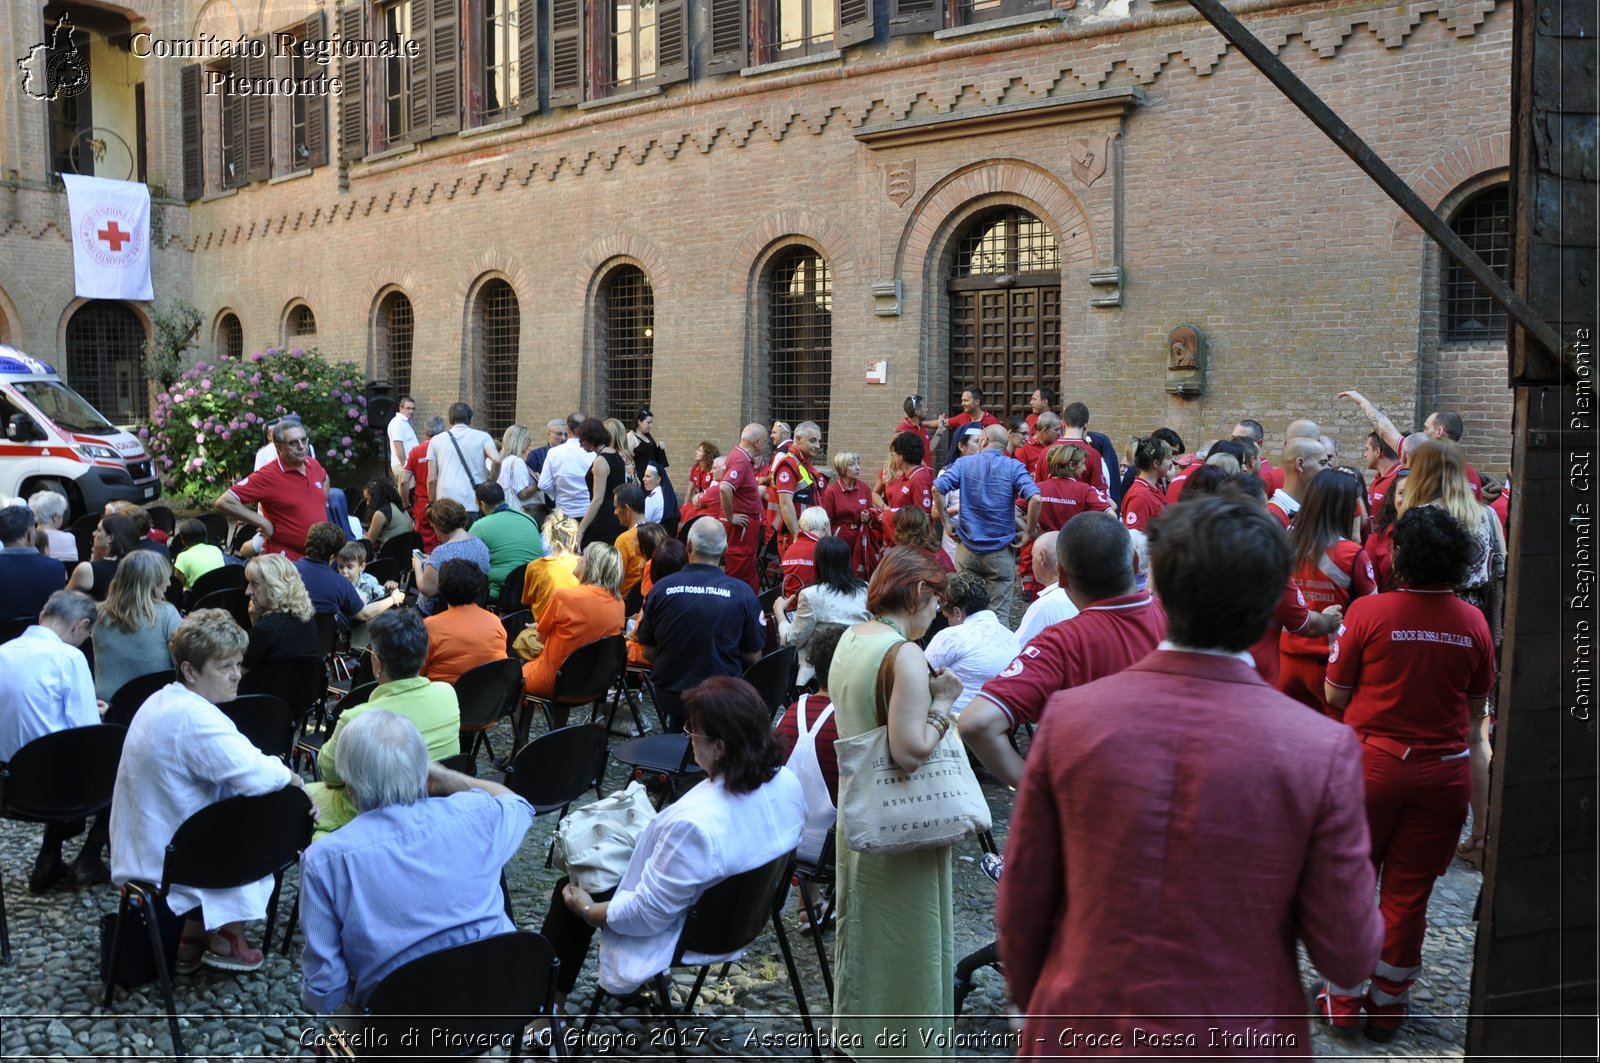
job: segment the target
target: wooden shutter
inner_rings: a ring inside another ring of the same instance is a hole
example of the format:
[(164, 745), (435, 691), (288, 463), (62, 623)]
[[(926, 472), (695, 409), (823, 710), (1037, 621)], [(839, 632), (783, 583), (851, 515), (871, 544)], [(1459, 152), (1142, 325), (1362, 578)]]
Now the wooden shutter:
[(688, 10), (686, 0), (658, 0), (657, 9), (658, 42), (656, 84), (663, 85), (687, 80), (689, 72)]
[(710, 20), (711, 56), (707, 66), (707, 73), (736, 72), (749, 65), (749, 33), (748, 28), (749, 0), (710, 0)]
[[(338, 70), (341, 81), (341, 93), (339, 97), (339, 110), (340, 162), (347, 163), (362, 159), (366, 153), (366, 63), (358, 58), (341, 58), (338, 62)], [(339, 34), (344, 41), (362, 40), (365, 36), (362, 0), (347, 0), (339, 13)]]
[(204, 193), (203, 141), (201, 105), (204, 71), (199, 63), (184, 66), (180, 73), (181, 118), (182, 130), (182, 181), (183, 197), (187, 200), (199, 199)]
[[(408, 96), (409, 128), (405, 139), (415, 142), (431, 138), (432, 58), (432, 0), (410, 0), (409, 14), (411, 38), (417, 45), (417, 57), (410, 62)], [(396, 130), (387, 130), (390, 144), (397, 143)]]
[[(224, 171), (222, 185), (228, 188), (240, 188), (250, 183), (250, 135), (248, 107), (250, 97), (231, 92), (223, 96), (221, 104), (229, 109), (233, 133), (232, 154), (233, 172), (231, 176), (226, 172), (227, 158), (223, 159)], [(250, 67), (247, 56), (234, 59), (226, 70), (241, 78), (248, 76)]]
[(539, 109), (539, 67), (538, 34), (539, 22), (536, 0), (518, 0), (519, 94), (519, 113), (523, 115), (535, 114)]
[(584, 7), (583, 0), (549, 0), (550, 90), (549, 102), (552, 107), (571, 105), (582, 101), (585, 74)]
[(461, 59), (463, 44), (460, 38), (459, 0), (413, 0), (414, 7), (431, 2), (429, 57), (431, 135), (443, 135), (457, 132), (461, 127)]
[(873, 0), (838, 0), (838, 10), (836, 42), (840, 48), (873, 40), (875, 29)]
[(942, 28), (942, 16), (940, 0), (889, 0), (889, 35), (894, 36), (930, 32)]
[[(328, 105), (324, 95), (314, 94), (305, 98), (305, 144), (308, 154), (306, 165), (312, 168), (326, 165), (328, 161)], [(307, 17), (304, 26), (304, 42), (311, 48), (317, 48), (326, 38), (326, 16), (324, 12), (318, 11)], [(307, 69), (309, 73), (316, 68), (308, 61)]]
[(247, 128), (244, 153), (238, 156), (242, 161), (244, 172), (240, 185), (269, 179), (272, 175), (271, 126), (273, 97), (255, 92), (256, 87), (271, 77), (269, 41), (259, 37), (255, 42), (262, 50), (260, 55), (253, 54), (246, 56), (243, 64), (245, 77), (250, 80), (252, 91), (245, 99), (245, 113)]

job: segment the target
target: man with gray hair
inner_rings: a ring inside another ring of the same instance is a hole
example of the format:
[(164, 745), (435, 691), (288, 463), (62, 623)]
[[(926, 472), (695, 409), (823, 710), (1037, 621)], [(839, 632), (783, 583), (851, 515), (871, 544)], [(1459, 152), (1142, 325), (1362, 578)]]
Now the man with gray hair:
[(687, 534), (688, 563), (683, 569), (654, 584), (646, 600), (635, 638), (650, 663), (658, 708), (666, 719), (669, 733), (684, 724), (681, 695), (709, 676), (740, 676), (745, 667), (759, 659), (766, 644), (765, 617), (754, 591), (744, 582), (722, 571), (721, 563), (728, 545), (726, 532), (720, 521), (697, 520)]
[(430, 762), (427, 744), (412, 721), (382, 708), (363, 713), (344, 732), (336, 763), (360, 813), (338, 832), (314, 843), (301, 857), (301, 915), (304, 933), (302, 1002), (311, 1012), (350, 1014), (365, 1003), (373, 988), (388, 974), (416, 957), (516, 929), (505, 913), (499, 882), (503, 868), (518, 850), (535, 814), (532, 805), (500, 784), (471, 777)]
[(804, 421), (795, 428), (791, 445), (787, 450), (776, 455), (772, 467), (772, 485), (778, 504), (777, 532), (780, 555), (785, 553), (798, 534), (798, 514), (820, 498), (819, 477), (814, 463), (821, 454), (821, 429), (814, 421)]
[(984, 429), (984, 448), (977, 454), (962, 457), (942, 470), (935, 481), (935, 502), (942, 521), (942, 495), (960, 489), (960, 507), (953, 529), (958, 542), (957, 567), (985, 579), (990, 593), (991, 606), (1003, 624), (1009, 624), (1015, 579), (1017, 573), (1016, 548), (1020, 543), (1016, 504), (1019, 499), (1025, 501), (1039, 494), (1039, 489), (1024, 466), (1006, 453), (1008, 433), (1002, 425), (990, 425)]
[(283, 417), (272, 430), (278, 458), (251, 472), (219, 496), (215, 507), (231, 519), (260, 527), (264, 540), (263, 553), (284, 553), (291, 561), (303, 558), (307, 532), (315, 524), (328, 519), (329, 479), (321, 464), (310, 456), (307, 429), (298, 417)]
[[(93, 678), (84, 654), (79, 649), (91, 634), (98, 610), (92, 598), (78, 591), (59, 590), (49, 596), (34, 624), (18, 637), (0, 645), (0, 763), (9, 761), (21, 748), (36, 739), (55, 732), (100, 723), (103, 709), (96, 701)], [(37, 895), (68, 874), (61, 856), (61, 843), (83, 831), (83, 820), (48, 823), (27, 887)], [(108, 836), (107, 815), (98, 817), (73, 868), (74, 881), (80, 884), (109, 881), (109, 870), (100, 854)]]
[[(530, 451), (525, 460), (536, 487), (541, 478), (546, 460), (551, 451), (565, 444), (568, 438), (567, 420), (563, 418), (552, 418), (546, 425), (546, 444)], [(529, 510), (540, 527), (555, 507), (555, 500), (552, 494), (540, 488), (529, 502)]]

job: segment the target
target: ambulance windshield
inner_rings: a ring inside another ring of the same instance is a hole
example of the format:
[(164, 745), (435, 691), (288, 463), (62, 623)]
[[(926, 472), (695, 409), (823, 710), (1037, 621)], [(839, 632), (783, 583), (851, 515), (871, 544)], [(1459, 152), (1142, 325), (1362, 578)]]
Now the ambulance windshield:
[(50, 421), (65, 431), (98, 434), (115, 434), (118, 430), (75, 391), (58, 381), (13, 381), (13, 387), (44, 414)]

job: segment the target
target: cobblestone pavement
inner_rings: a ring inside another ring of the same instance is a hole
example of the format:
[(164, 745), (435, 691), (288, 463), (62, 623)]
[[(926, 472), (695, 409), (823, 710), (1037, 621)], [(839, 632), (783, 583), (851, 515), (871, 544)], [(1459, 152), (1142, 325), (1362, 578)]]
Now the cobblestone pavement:
[[(120, 992), (111, 1010), (103, 1009), (98, 970), (100, 916), (115, 909), (116, 892), (109, 886), (31, 896), (25, 886), (42, 828), (0, 820), (0, 868), (5, 872), (13, 961), (0, 977), (0, 1053), (6, 1059), (160, 1058), (171, 1052), (158, 986)], [(299, 1005), (299, 938), (288, 957), (281, 952), (281, 933), (264, 969), (252, 975), (227, 975), (208, 969), (174, 979), (188, 1049), (196, 1059), (310, 1058), (309, 1039), (319, 1028)], [(1393, 1044), (1377, 1046), (1357, 1034), (1347, 1041), (1316, 1030), (1313, 1047), (1319, 1056), (1455, 1059), (1462, 1057), (1474, 931), (1472, 912), (1481, 876), (1458, 860), (1435, 889), (1414, 1016)], [(691, 1055), (806, 1055), (805, 1047), (770, 1044), (774, 1035), (795, 1035), (801, 1030), (781, 955), (769, 929), (725, 980), (713, 980), (703, 994)], [(1003, 979), (996, 971), (982, 970), (956, 1024), (957, 1055), (1007, 1057), (1015, 1052)], [(981, 850), (972, 842), (956, 851), (956, 956), (963, 957), (993, 940), (993, 886), (976, 865)], [(539, 817), (508, 873), (517, 923), (537, 930), (558, 873), (543, 866), (554, 816)], [(670, 1045), (654, 1042), (638, 1010), (598, 1023), (583, 1055), (623, 1057), (670, 1055)], [(828, 1009), (814, 948), (792, 913), (785, 921), (810, 1009), (822, 1021)], [(1011, 795), (990, 785), (997, 839), (1004, 848)], [(591, 997), (595, 964), (591, 955), (570, 1006), (581, 1010)], [(296, 874), (290, 873), (280, 911), (280, 928), (293, 900)], [(609, 790), (626, 782), (621, 767), (614, 764), (606, 780)], [(510, 739), (503, 724), (494, 747), (505, 749)], [(252, 927), (248, 937), (259, 944), (262, 927)]]

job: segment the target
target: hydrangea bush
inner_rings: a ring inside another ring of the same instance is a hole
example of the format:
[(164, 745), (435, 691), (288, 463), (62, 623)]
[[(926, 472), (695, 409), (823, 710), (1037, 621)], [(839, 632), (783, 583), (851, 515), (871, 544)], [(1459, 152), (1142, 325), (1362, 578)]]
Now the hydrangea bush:
[(353, 362), (327, 363), (314, 350), (272, 348), (242, 357), (200, 362), (182, 373), (170, 389), (159, 395), (150, 425), (139, 432), (152, 454), (166, 494), (208, 507), (222, 489), (252, 470), (257, 449), (265, 443), (264, 423), (287, 414), (299, 415), (305, 423), (317, 458), (337, 484), (377, 459), (382, 448), (368, 424), (364, 379)]

